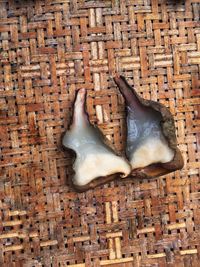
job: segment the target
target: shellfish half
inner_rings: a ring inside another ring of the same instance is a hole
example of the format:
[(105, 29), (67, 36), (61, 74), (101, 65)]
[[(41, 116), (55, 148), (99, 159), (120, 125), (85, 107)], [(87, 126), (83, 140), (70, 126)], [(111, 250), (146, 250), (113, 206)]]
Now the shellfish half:
[(132, 176), (147, 177), (155, 177), (183, 168), (183, 159), (180, 151), (177, 147), (177, 140), (176, 138), (174, 121), (173, 117), (169, 110), (163, 105), (157, 102), (141, 98), (132, 87), (131, 87), (123, 76), (115, 75), (114, 80), (125, 100), (127, 114), (126, 119), (127, 127), (126, 150), (126, 154), (132, 168)]
[(72, 123), (69, 130), (65, 134), (62, 140), (63, 146), (74, 151), (76, 155), (75, 161), (73, 165), (74, 172), (75, 172), (71, 182), (75, 188), (79, 191), (84, 191), (88, 189), (93, 188), (98, 185), (103, 184), (120, 176), (124, 177), (128, 176), (131, 171), (131, 168), (127, 160), (115, 152), (108, 143), (108, 142), (99, 129), (91, 124), (85, 107), (86, 97), (86, 89), (80, 89), (77, 94), (74, 105), (74, 110)]

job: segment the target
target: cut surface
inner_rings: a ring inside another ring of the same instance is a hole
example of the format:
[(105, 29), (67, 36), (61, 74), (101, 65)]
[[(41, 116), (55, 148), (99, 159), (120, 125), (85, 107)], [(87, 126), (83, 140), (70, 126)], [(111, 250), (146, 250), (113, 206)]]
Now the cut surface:
[(82, 89), (78, 91), (78, 92), (74, 106), (73, 122), (69, 131), (66, 132), (63, 139), (63, 145), (66, 147), (71, 149), (76, 152), (76, 159), (73, 167), (75, 172), (73, 179), (73, 184), (80, 186), (84, 186), (88, 184), (95, 179), (100, 177), (104, 177), (116, 173), (121, 173), (125, 177), (131, 172), (131, 168), (127, 161), (122, 157), (115, 154), (110, 147), (105, 144), (103, 137), (100, 131), (92, 125), (89, 122), (87, 113), (85, 111), (85, 99), (86, 91)]
[(169, 146), (162, 132), (160, 124), (162, 118), (160, 114), (150, 108), (147, 108), (143, 110), (139, 110), (128, 107), (127, 125), (127, 132), (128, 130), (127, 139), (127, 145), (126, 152), (129, 160), (133, 169), (142, 168), (155, 163), (164, 163), (168, 162), (172, 160), (174, 156), (174, 152)]
[(161, 125), (162, 119), (161, 113), (149, 106), (144, 105), (140, 100), (135, 91), (130, 86), (126, 81), (124, 77), (120, 76), (115, 77), (115, 81), (119, 87), (120, 91), (125, 99), (127, 111), (127, 136), (126, 153), (129, 160), (133, 169), (143, 168), (152, 164), (159, 163), (166, 163), (172, 161), (176, 152), (170, 147), (166, 138), (163, 133)]
[(73, 182), (77, 185), (82, 186), (89, 183), (90, 182), (94, 179), (98, 177), (102, 177), (110, 175), (116, 173), (123, 173), (123, 176), (127, 176), (130, 172), (130, 167), (126, 161), (106, 149), (102, 148), (102, 146), (101, 145), (97, 145), (93, 146), (91, 143), (87, 149), (86, 149), (82, 147), (82, 149), (87, 153), (80, 153), (83, 155), (78, 156), (74, 166), (76, 173), (74, 177)]

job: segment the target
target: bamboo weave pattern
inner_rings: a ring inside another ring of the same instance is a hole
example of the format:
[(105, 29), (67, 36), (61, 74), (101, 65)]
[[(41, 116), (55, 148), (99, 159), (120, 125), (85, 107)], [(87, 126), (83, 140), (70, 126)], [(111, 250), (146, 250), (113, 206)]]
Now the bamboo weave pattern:
[[(200, 182), (199, 177), (200, 161), (200, 31), (200, 0), (175, 1), (163, 0), (101, 0), (97, 1), (83, 0), (61, 0), (29, 1), (0, 0), (0, 242), (0, 266), (7, 267), (50, 267), (67, 266), (80, 267), (97, 266), (124, 267), (167, 267), (200, 266)], [(116, 181), (81, 194), (74, 192), (67, 184), (67, 179), (72, 173), (72, 159), (61, 149), (60, 140), (71, 119), (73, 100), (77, 89), (85, 87), (88, 91), (87, 106), (91, 121), (97, 124), (118, 150), (123, 150), (125, 139), (125, 117), (123, 100), (111, 77), (117, 72), (122, 73), (144, 98), (159, 101), (169, 107), (175, 118), (179, 146), (185, 159), (185, 166), (183, 170), (152, 180), (140, 180)]]

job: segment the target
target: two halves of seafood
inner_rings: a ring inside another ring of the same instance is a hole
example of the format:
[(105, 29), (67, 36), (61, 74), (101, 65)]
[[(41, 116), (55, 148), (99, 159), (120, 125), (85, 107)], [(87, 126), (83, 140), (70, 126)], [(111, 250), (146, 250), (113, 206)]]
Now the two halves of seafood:
[(116, 75), (114, 80), (125, 100), (126, 108), (126, 123), (127, 127), (126, 146), (124, 154), (117, 152), (110, 143), (109, 141), (96, 126), (91, 124), (86, 108), (86, 89), (80, 89), (77, 93), (74, 105), (73, 118), (70, 127), (63, 136), (62, 145), (66, 148), (72, 151), (75, 156), (73, 167), (74, 173), (70, 180), (71, 185), (78, 191), (84, 191), (118, 178), (133, 177), (148, 178), (160, 176), (179, 169), (183, 168), (183, 159), (180, 151), (177, 146), (177, 141), (175, 131), (174, 119), (168, 108), (157, 102), (141, 98), (131, 86), (127, 82), (123, 76)]

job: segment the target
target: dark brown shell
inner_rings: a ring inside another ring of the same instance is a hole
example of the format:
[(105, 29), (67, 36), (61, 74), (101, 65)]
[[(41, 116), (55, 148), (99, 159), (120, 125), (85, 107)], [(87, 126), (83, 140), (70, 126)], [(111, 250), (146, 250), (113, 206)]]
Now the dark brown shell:
[(154, 101), (144, 99), (137, 94), (134, 88), (131, 87), (123, 76), (117, 75), (113, 78), (122, 93), (125, 88), (129, 88), (137, 98), (142, 105), (150, 107), (160, 113), (162, 117), (161, 128), (164, 135), (165, 136), (170, 148), (171, 148), (175, 151), (174, 158), (170, 162), (153, 164), (145, 167), (132, 170), (132, 171), (131, 175), (143, 178), (151, 178), (163, 175), (183, 168), (184, 164), (183, 158), (180, 151), (177, 146), (177, 140), (175, 132), (175, 128), (174, 119), (169, 109), (162, 104)]

